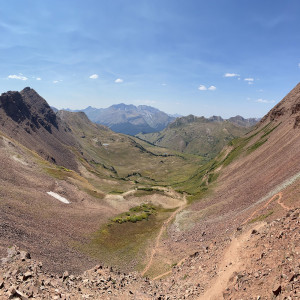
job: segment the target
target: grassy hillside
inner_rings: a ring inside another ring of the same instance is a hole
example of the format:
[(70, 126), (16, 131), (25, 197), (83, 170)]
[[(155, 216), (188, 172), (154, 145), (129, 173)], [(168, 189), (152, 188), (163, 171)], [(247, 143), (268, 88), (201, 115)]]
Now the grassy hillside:
[(269, 122), (263, 126), (256, 127), (245, 136), (233, 139), (228, 144), (216, 157), (205, 164), (199, 167), (197, 171), (187, 180), (173, 185), (174, 188), (180, 191), (182, 190), (188, 193), (190, 202), (207, 196), (213, 189), (216, 181), (222, 169), (241, 157), (246, 157), (259, 148), (268, 141), (269, 136), (281, 123)]
[[(150, 186), (157, 185), (164, 186), (187, 180), (204, 162), (203, 157), (192, 155), (186, 155), (172, 150), (151, 145), (134, 137), (130, 137), (122, 134), (116, 133), (106, 127), (92, 123), (83, 113), (77, 113), (62, 111), (58, 114), (68, 125), (72, 131), (82, 150), (77, 153), (78, 157), (85, 169), (97, 176), (88, 180), (105, 192), (123, 192), (136, 186)], [(109, 179), (109, 182), (102, 181), (99, 183), (98, 178)]]
[(186, 117), (179, 118), (174, 122), (161, 132), (145, 134), (139, 134), (136, 136), (155, 145), (164, 147), (185, 153), (200, 155), (209, 159), (215, 157), (230, 140), (243, 135), (249, 131), (249, 128), (237, 125), (229, 121), (224, 120), (218, 121), (208, 119), (201, 117), (188, 116)]

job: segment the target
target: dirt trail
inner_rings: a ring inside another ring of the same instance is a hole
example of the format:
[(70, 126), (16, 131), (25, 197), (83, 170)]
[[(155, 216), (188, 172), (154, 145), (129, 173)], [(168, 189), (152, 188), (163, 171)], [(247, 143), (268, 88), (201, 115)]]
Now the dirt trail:
[(282, 192), (281, 194), (278, 200), (277, 199), (278, 204), (280, 204), (281, 205), (283, 209), (288, 210), (292, 209), (291, 208), (287, 206), (283, 203), (280, 201), (282, 197)]
[(256, 214), (261, 210), (267, 207), (270, 203), (274, 201), (274, 199), (278, 197), (277, 202), (284, 210), (289, 210), (290, 208), (280, 201), (282, 198), (282, 192), (279, 192), (269, 199), (266, 204), (254, 211), (246, 221), (241, 224), (243, 225), (245, 224), (253, 218), (255, 214)]
[[(152, 279), (153, 280), (157, 280), (172, 273), (172, 270), (168, 271), (157, 276)], [(188, 257), (185, 257), (179, 261), (176, 265), (177, 267), (181, 265)]]
[(234, 272), (239, 271), (243, 264), (240, 254), (243, 250), (243, 247), (249, 238), (253, 229), (258, 230), (265, 224), (263, 223), (259, 223), (240, 236), (234, 238), (230, 244), (229, 248), (225, 251), (224, 257), (219, 267), (218, 276), (209, 289), (207, 289), (205, 293), (198, 298), (200, 300), (217, 300), (223, 298), (223, 292), (226, 288), (228, 282), (230, 278)]
[[(223, 259), (219, 268), (219, 273), (217, 278), (213, 284), (198, 300), (211, 300), (220, 299), (224, 296), (222, 294), (226, 287), (228, 282), (233, 273), (240, 270), (243, 265), (240, 254), (243, 250), (243, 247), (249, 238), (253, 229), (257, 230), (263, 226), (264, 226), (264, 223), (260, 223), (253, 227), (252, 227), (246, 232), (240, 236), (233, 239), (229, 247), (226, 251)], [(273, 201), (278, 197), (277, 202), (284, 210), (288, 210), (291, 208), (281, 202), (282, 196), (282, 192), (279, 192), (272, 197), (261, 207), (254, 211), (251, 215), (242, 225), (246, 224), (246, 223), (252, 219), (254, 215), (258, 213), (261, 210), (265, 208)]]
[[(178, 213), (184, 209), (187, 205), (187, 201), (185, 196), (184, 195), (184, 200), (182, 203), (172, 214), (163, 224), (161, 228), (157, 237), (156, 238), (154, 248), (152, 249), (149, 261), (145, 267), (142, 273), (142, 276), (144, 276), (147, 271), (148, 271), (152, 264), (154, 256), (156, 255), (157, 249), (158, 249), (161, 237), (164, 231), (167, 227), (168, 225)], [(164, 275), (160, 275), (161, 277)]]

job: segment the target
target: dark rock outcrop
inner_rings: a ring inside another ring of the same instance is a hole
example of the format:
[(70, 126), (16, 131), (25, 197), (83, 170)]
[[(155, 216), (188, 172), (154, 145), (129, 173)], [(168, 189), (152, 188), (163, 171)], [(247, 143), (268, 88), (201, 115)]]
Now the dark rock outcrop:
[(74, 154), (69, 149), (69, 147), (77, 147), (76, 142), (71, 133), (71, 129), (56, 115), (45, 100), (37, 92), (27, 87), (20, 92), (11, 91), (0, 95), (0, 131), (19, 142), (30, 149), (35, 151), (44, 158), (50, 161), (66, 167), (70, 169), (77, 170), (77, 165)]

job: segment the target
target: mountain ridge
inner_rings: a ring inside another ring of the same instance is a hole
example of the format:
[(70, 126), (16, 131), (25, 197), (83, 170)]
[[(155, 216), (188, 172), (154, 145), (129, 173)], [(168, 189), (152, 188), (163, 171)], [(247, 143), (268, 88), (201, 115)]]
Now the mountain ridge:
[(211, 158), (218, 154), (227, 143), (232, 139), (247, 133), (254, 124), (256, 124), (257, 120), (253, 118), (249, 119), (245, 119), (239, 115), (226, 120), (219, 116), (213, 116), (209, 118), (199, 117), (192, 115), (177, 118), (172, 122), (163, 130), (157, 133), (141, 134), (136, 135), (141, 139), (147, 141), (157, 146), (161, 146), (185, 153), (196, 154)]
[(107, 126), (111, 129), (116, 132), (132, 135), (134, 135), (140, 132), (153, 132), (158, 131), (166, 127), (174, 118), (156, 108), (149, 106), (145, 105), (141, 105), (137, 106), (131, 104), (129, 105), (122, 103), (118, 104), (114, 104), (107, 108), (96, 108), (89, 106), (87, 108), (80, 110), (75, 110), (65, 109), (67, 110), (76, 112), (81, 111), (85, 112), (89, 119), (94, 122), (100, 124)]
[(61, 121), (43, 98), (31, 88), (27, 87), (20, 92), (15, 92), (11, 91), (1, 94), (0, 99), (0, 111), (1, 129), (4, 133), (20, 142), (30, 149), (35, 151), (48, 160), (72, 169), (77, 170), (77, 165), (74, 156), (68, 148), (76, 145), (76, 142), (70, 133), (70, 129), (65, 123)]

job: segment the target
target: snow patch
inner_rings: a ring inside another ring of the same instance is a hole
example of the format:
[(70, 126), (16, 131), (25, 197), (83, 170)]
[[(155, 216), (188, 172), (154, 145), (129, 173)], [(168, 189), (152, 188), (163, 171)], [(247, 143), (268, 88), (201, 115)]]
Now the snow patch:
[(65, 198), (56, 193), (55, 193), (51, 191), (49, 192), (47, 192), (47, 194), (66, 204), (70, 204), (70, 201), (69, 201)]

